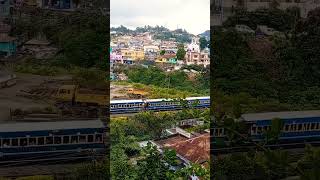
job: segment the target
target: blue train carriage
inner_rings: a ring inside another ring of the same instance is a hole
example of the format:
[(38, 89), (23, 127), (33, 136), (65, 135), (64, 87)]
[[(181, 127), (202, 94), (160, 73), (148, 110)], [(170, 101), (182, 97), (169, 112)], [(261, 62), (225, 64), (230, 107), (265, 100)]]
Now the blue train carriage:
[(95, 120), (67, 121), (51, 122), (36, 122), (14, 123), (10, 123), (0, 124), (0, 163), (9, 160), (13, 160), (15, 159), (20, 161), (27, 160), (33, 160), (37, 161), (43, 159), (68, 159), (100, 157), (106, 154), (106, 147), (105, 142), (106, 130), (105, 126), (101, 120)]
[(190, 97), (185, 99), (189, 102), (187, 103), (191, 106), (194, 106), (194, 104), (196, 108), (209, 108), (210, 106), (210, 96), (206, 96), (202, 97)]
[(146, 110), (155, 111), (164, 111), (177, 110), (181, 109), (180, 102), (178, 100), (174, 99), (149, 99), (145, 101), (146, 105)]
[[(144, 111), (144, 110), (157, 111), (178, 110), (182, 108), (180, 104), (180, 101), (176, 99), (149, 99), (147, 100), (115, 100), (111, 101), (110, 108), (110, 110), (111, 114), (132, 113)], [(191, 107), (194, 103), (196, 108), (205, 108), (210, 107), (210, 98), (211, 97), (208, 96), (204, 97), (192, 97), (186, 98), (186, 99)]]
[(143, 110), (145, 105), (144, 106), (144, 101), (140, 99), (136, 99), (138, 100), (111, 100), (110, 107), (110, 113), (113, 114), (114, 114), (133, 113), (142, 111)]
[(320, 110), (314, 110), (310, 111), (301, 111), (279, 112), (260, 113), (248, 114), (244, 114), (241, 118), (251, 125), (250, 132), (249, 132), (253, 141), (261, 141), (265, 139), (265, 132), (271, 129), (272, 119), (276, 118), (280, 119), (282, 127), (280, 130), (279, 139), (278, 143), (283, 144), (290, 144), (294, 143), (301, 144), (309, 143), (314, 144), (318, 144), (320, 140)]
[(270, 142), (265, 146), (272, 148), (303, 148), (306, 143), (314, 145), (320, 145), (320, 110), (314, 110), (312, 111), (301, 111), (279, 112), (257, 113), (243, 114), (239, 120), (243, 122), (248, 133), (243, 135), (247, 136), (249, 141), (244, 142), (240, 145), (235, 146), (230, 144), (229, 140), (227, 136), (227, 130), (223, 127), (215, 127), (211, 129), (212, 135), (212, 144), (211, 148), (215, 152), (223, 153), (247, 150), (246, 147), (250, 148), (250, 147), (254, 148), (254, 145), (250, 141), (257, 142), (266, 141), (266, 132), (271, 129), (272, 122), (275, 118), (279, 119), (281, 127), (280, 128), (279, 138), (278, 138), (277, 142)]

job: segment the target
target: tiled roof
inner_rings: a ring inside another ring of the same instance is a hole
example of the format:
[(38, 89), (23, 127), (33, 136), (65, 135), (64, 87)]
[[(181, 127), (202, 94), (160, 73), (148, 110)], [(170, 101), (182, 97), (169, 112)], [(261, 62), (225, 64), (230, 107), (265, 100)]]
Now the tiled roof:
[(177, 56), (174, 54), (165, 54), (159, 57), (163, 58), (167, 58), (167, 59), (171, 58), (175, 58)]
[(172, 137), (156, 142), (159, 144), (164, 148), (168, 148), (176, 150), (177, 154), (181, 155), (182, 156), (191, 162), (200, 164), (204, 163), (210, 159), (210, 133), (206, 133), (189, 139), (180, 135), (172, 136)]

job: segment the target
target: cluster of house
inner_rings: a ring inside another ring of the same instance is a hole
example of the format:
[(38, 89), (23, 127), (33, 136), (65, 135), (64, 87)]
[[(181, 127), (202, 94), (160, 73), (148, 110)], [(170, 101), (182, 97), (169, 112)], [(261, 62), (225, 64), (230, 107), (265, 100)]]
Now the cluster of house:
[(177, 43), (174, 39), (164, 40), (158, 40), (154, 39), (150, 33), (146, 32), (147, 33), (143, 33), (135, 35), (119, 35), (115, 33), (111, 33), (110, 52), (110, 71), (112, 75), (114, 65), (119, 64), (142, 64), (147, 61), (159, 64), (171, 65), (178, 69), (184, 65), (197, 65), (206, 66), (210, 65), (210, 53), (209, 48), (205, 48), (204, 50), (200, 50), (200, 44), (199, 40), (200, 38), (196, 36), (192, 37), (192, 42), (189, 44), (184, 44), (184, 49), (186, 52), (185, 57), (180, 59), (177, 58), (177, 53), (179, 48)]
[(311, 10), (315, 9), (316, 7), (320, 7), (320, 0), (277, 0), (275, 4), (275, 0), (239, 0), (235, 1), (235, 0), (231, 1), (221, 0), (212, 0), (210, 8), (211, 8), (211, 25), (222, 25), (223, 22), (236, 13), (238, 9), (249, 11), (254, 11), (258, 9), (274, 7), (284, 10), (288, 8), (295, 7), (299, 9), (301, 17), (305, 18)]
[(161, 138), (154, 140), (144, 141), (139, 143), (140, 147), (145, 147), (149, 142), (152, 145), (157, 147), (158, 151), (162, 152), (166, 149), (176, 150), (175, 151), (178, 159), (180, 163), (177, 167), (171, 167), (175, 169), (187, 166), (191, 164), (198, 164), (204, 167), (208, 167), (210, 158), (210, 130), (204, 130), (200, 132), (189, 132), (185, 130), (188, 128), (198, 126), (203, 124), (203, 121), (199, 121), (198, 119), (187, 119), (180, 122), (176, 127), (169, 129), (165, 130), (165, 135)]

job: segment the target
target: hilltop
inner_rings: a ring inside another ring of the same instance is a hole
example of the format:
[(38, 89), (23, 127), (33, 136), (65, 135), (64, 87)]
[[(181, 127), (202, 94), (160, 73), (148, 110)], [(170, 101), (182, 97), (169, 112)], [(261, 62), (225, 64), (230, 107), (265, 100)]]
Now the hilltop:
[(148, 25), (143, 27), (138, 27), (134, 30), (132, 30), (122, 25), (118, 27), (111, 27), (111, 32), (113, 31), (118, 33), (129, 34), (136, 34), (150, 32), (148, 33), (154, 34), (154, 38), (156, 39), (163, 40), (170, 40), (174, 39), (179, 43), (190, 43), (191, 41), (191, 39), (194, 35), (190, 33), (189, 33), (184, 29), (169, 30), (169, 29), (163, 26), (158, 26), (158, 25), (153, 27)]

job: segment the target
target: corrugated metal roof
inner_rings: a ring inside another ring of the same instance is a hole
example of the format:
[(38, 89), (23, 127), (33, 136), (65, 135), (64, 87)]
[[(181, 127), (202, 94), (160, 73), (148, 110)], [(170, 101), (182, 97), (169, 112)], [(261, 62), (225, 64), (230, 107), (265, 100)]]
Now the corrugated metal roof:
[(71, 121), (65, 121), (45, 122), (33, 122), (13, 123), (6, 123), (0, 124), (0, 133), (3, 132), (15, 132), (36, 131), (41, 131), (54, 130), (75, 129), (96, 128), (103, 128), (105, 127), (101, 120), (97, 119), (98, 120), (91, 120)]
[(244, 120), (248, 121), (265, 120), (270, 120), (274, 118), (286, 119), (301, 118), (307, 118), (316, 117), (320, 117), (320, 110), (312, 110), (308, 111), (294, 111), (276, 112), (258, 113), (254, 113), (244, 114), (241, 116)]

